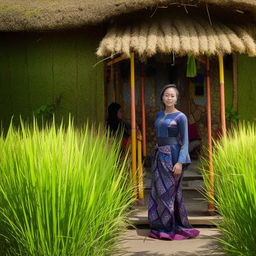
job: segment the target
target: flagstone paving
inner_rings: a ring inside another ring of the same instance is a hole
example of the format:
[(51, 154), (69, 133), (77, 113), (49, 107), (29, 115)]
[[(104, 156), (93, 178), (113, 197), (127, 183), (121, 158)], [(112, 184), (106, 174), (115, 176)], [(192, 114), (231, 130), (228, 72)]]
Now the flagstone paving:
[(122, 242), (120, 244), (120, 248), (125, 251), (117, 255), (120, 256), (180, 256), (219, 256), (224, 255), (220, 248), (219, 244), (215, 238), (219, 236), (219, 231), (215, 228), (199, 228), (200, 234), (198, 238), (178, 241), (158, 240), (147, 237), (149, 230), (144, 228), (140, 229), (130, 229), (126, 232), (122, 238)]

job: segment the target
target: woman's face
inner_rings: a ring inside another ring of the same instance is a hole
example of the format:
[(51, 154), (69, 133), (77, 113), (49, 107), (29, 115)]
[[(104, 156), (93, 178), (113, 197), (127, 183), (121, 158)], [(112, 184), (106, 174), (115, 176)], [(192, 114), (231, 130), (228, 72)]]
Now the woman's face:
[(117, 118), (121, 120), (122, 118), (122, 112), (121, 108), (120, 108), (117, 113)]
[(170, 88), (166, 89), (162, 97), (162, 100), (166, 108), (167, 107), (171, 107), (175, 105), (177, 101), (177, 93), (175, 89), (173, 88)]

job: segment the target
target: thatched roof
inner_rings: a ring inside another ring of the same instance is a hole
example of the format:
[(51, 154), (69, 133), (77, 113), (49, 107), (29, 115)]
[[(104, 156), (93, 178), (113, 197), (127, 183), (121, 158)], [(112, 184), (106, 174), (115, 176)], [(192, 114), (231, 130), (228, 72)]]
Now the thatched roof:
[(137, 23), (130, 25), (113, 25), (108, 31), (106, 35), (101, 42), (97, 54), (99, 56), (109, 56), (117, 54), (124, 54), (129, 56), (131, 51), (143, 57), (149, 57), (157, 53), (164, 53), (168, 54), (173, 53), (184, 55), (191, 53), (194, 55), (209, 54), (223, 54), (235, 52), (242, 53), (246, 53), (251, 56), (256, 56), (256, 38), (255, 27), (250, 24), (242, 24), (215, 22), (211, 25), (207, 19), (200, 18), (187, 15), (188, 16), (177, 15), (177, 17), (170, 15), (168, 17), (162, 18), (162, 17)]
[(214, 5), (222, 6), (226, 8), (234, 9), (247, 10), (252, 13), (256, 13), (256, 0), (0, 0), (0, 31), (43, 30), (79, 27), (86, 25), (99, 23), (115, 16), (140, 10), (147, 8), (155, 8), (164, 5), (172, 6), (178, 4), (183, 5), (187, 4), (198, 5), (208, 3)]

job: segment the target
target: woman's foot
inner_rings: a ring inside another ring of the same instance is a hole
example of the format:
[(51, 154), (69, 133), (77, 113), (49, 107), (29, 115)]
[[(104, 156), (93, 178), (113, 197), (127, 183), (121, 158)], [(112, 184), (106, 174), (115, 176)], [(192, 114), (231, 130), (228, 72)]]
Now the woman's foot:
[(161, 232), (158, 234), (156, 234), (152, 232), (150, 232), (148, 236), (155, 239), (170, 240), (184, 240), (188, 238), (180, 234), (170, 234), (162, 232)]
[(198, 236), (200, 232), (199, 230), (195, 229), (182, 229), (178, 231), (177, 234), (181, 235), (187, 238), (194, 238)]

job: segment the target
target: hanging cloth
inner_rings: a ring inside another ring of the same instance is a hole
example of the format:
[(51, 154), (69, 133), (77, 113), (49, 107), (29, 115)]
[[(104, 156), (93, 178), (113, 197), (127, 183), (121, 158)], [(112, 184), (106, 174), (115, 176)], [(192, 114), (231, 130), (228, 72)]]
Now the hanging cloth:
[(188, 53), (187, 66), (186, 76), (191, 78), (197, 76), (197, 72), (196, 63), (194, 56), (193, 57), (190, 53), (189, 55)]

